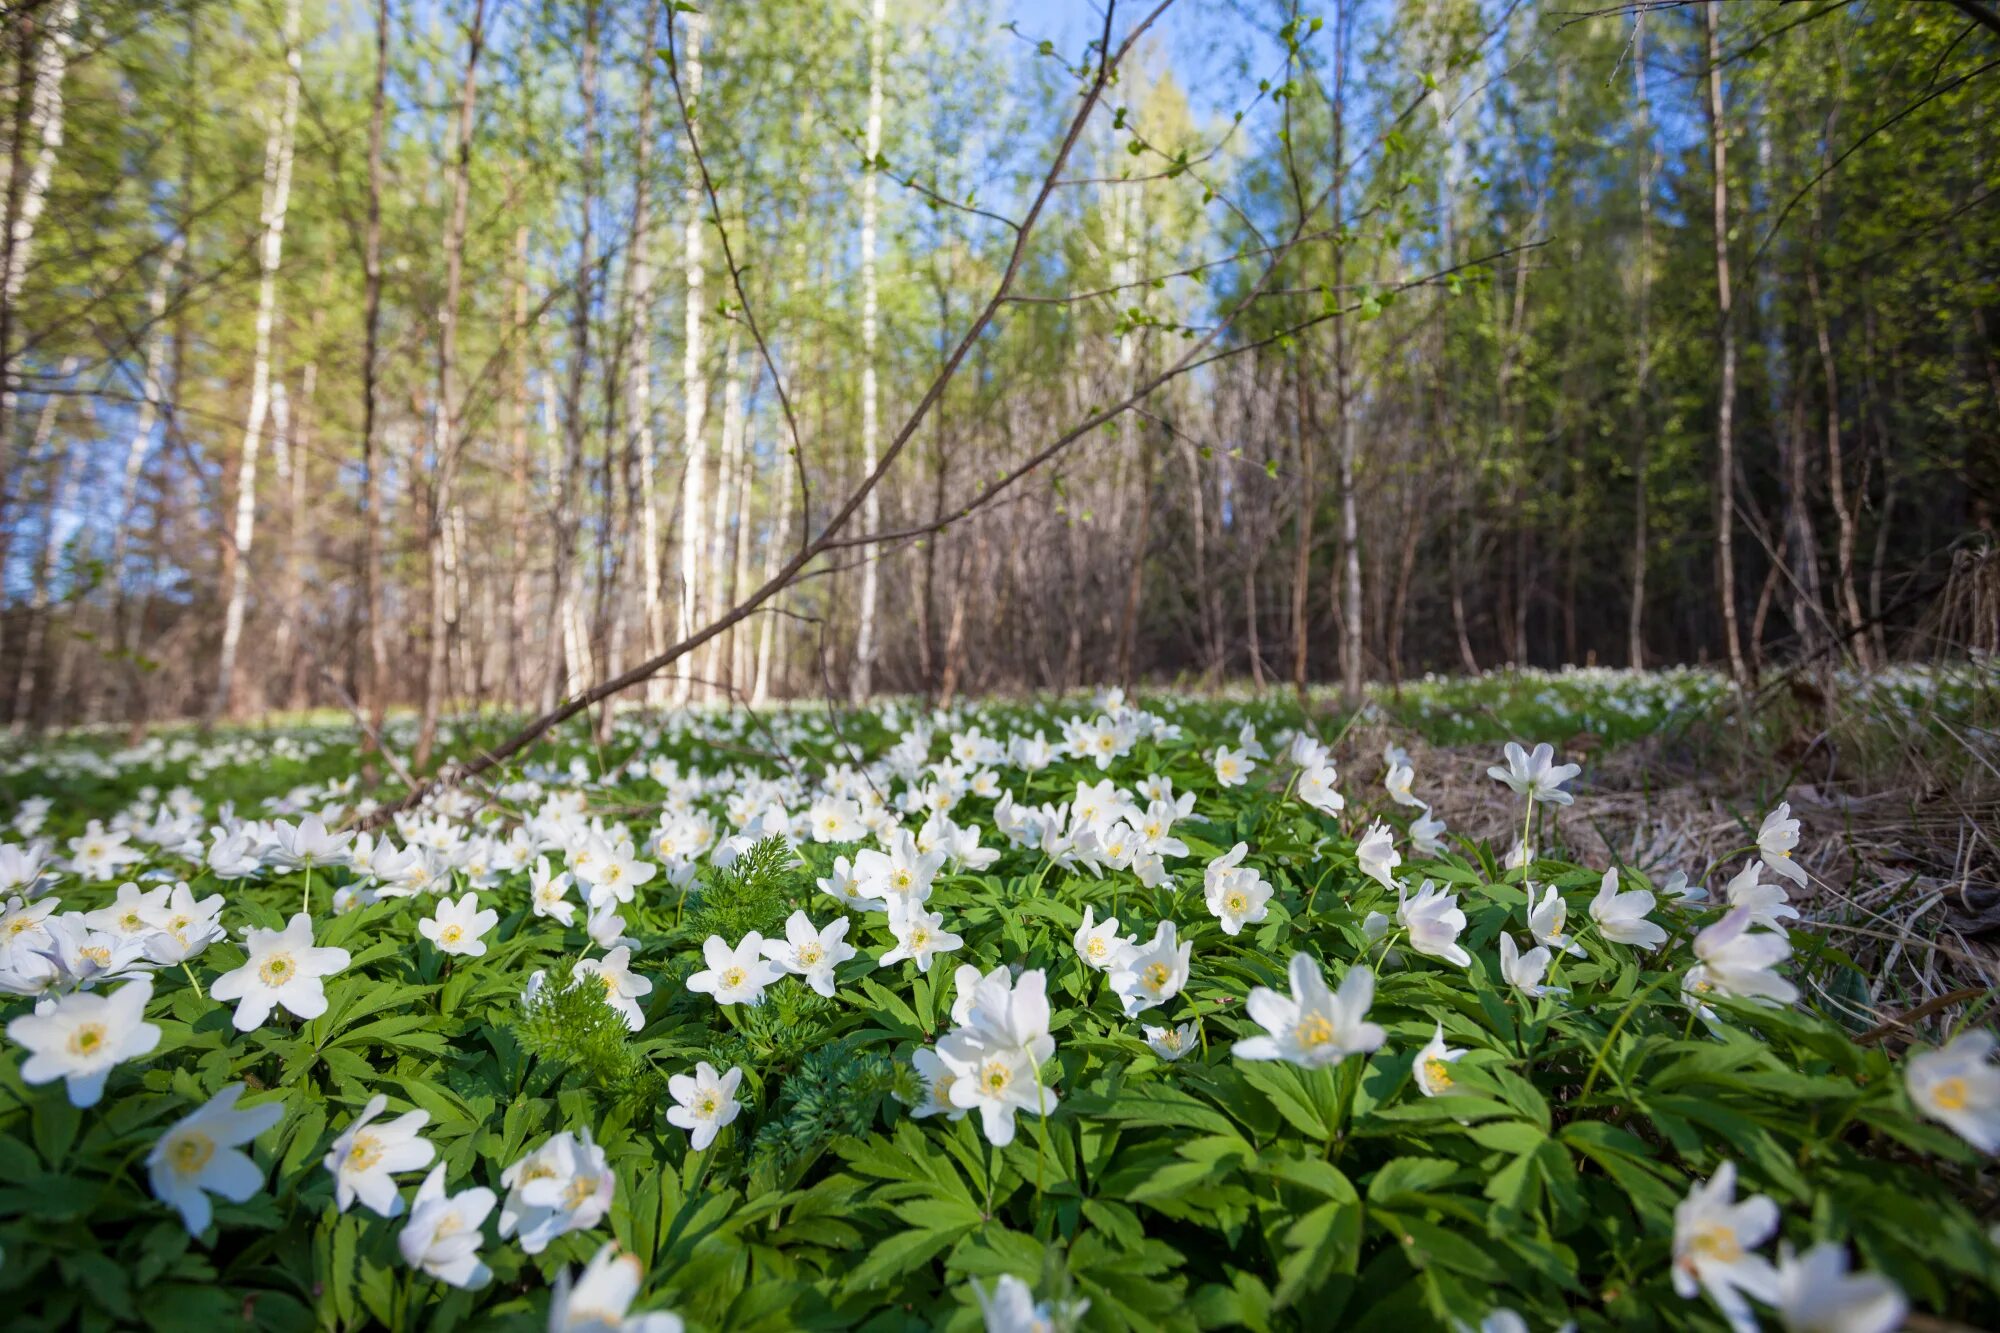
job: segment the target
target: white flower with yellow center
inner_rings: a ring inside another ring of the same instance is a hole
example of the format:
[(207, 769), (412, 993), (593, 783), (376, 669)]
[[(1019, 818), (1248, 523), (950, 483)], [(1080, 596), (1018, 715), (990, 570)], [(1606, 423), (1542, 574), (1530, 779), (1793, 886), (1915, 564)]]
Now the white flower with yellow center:
[(669, 1091), (678, 1104), (667, 1109), (667, 1118), (671, 1124), (689, 1131), (693, 1150), (700, 1151), (709, 1147), (721, 1129), (732, 1123), (742, 1109), (735, 1095), (742, 1078), (742, 1069), (733, 1067), (721, 1076), (706, 1061), (698, 1062), (693, 1075), (679, 1074), (669, 1077)]
[(1565, 952), (1578, 957), (1586, 956), (1584, 949), (1567, 929), (1567, 904), (1554, 885), (1547, 886), (1538, 902), (1533, 900), (1534, 887), (1530, 885), (1531, 906), (1528, 916), (1530, 930), (1537, 943), (1553, 951)]
[(1213, 761), (1213, 768), (1218, 784), (1226, 788), (1243, 786), (1257, 767), (1256, 763), (1247, 753), (1232, 750), (1225, 745), (1217, 749)]
[(442, 952), (451, 955), (477, 957), (486, 954), (486, 946), (481, 937), (498, 923), (499, 915), (496, 910), (479, 908), (477, 894), (468, 891), (458, 900), (441, 898), (433, 916), (418, 920), (418, 931)]
[(346, 948), (313, 946), (312, 918), (302, 912), (294, 915), (283, 931), (251, 928), (245, 941), (246, 960), (242, 966), (217, 978), (210, 990), (212, 999), (238, 1002), (233, 1021), (237, 1031), (253, 1031), (267, 1019), (274, 1007), (280, 1006), (302, 1019), (316, 1018), (328, 1009), (322, 978), (347, 968), (351, 957)]
[(1247, 853), (1247, 844), (1239, 841), (1226, 853), (1209, 864), (1205, 871), (1205, 899), (1210, 912), (1218, 918), (1225, 934), (1232, 936), (1239, 934), (1245, 924), (1254, 924), (1266, 919), (1273, 888), (1254, 870), (1241, 865)]
[(429, 1119), (429, 1111), (415, 1108), (386, 1123), (376, 1123), (387, 1107), (387, 1095), (377, 1094), (335, 1140), (323, 1160), (324, 1168), (334, 1177), (337, 1208), (343, 1212), (358, 1198), (367, 1208), (386, 1218), (401, 1215), (404, 1205), (393, 1177), (396, 1173), (424, 1168), (435, 1157), (435, 1149), (418, 1135)]
[(703, 953), (707, 968), (690, 976), (685, 984), (690, 991), (710, 994), (719, 1005), (744, 1004), (755, 1006), (763, 1001), (765, 988), (784, 976), (782, 970), (762, 957), (764, 940), (760, 932), (751, 931), (732, 949), (720, 936), (712, 935), (704, 942)]
[(912, 1064), (924, 1086), (924, 1100), (910, 1112), (913, 1118), (922, 1118), (942, 1114), (953, 1120), (963, 1119), (968, 1113), (968, 1108), (957, 1106), (951, 1099), (951, 1089), (957, 1076), (935, 1051), (927, 1047), (916, 1049), (912, 1056)]
[(615, 1176), (604, 1153), (585, 1128), (580, 1135), (564, 1130), (503, 1171), (501, 1182), (509, 1191), (500, 1209), (499, 1235), (504, 1238), (518, 1233), (524, 1252), (536, 1255), (562, 1234), (595, 1228), (608, 1212), (615, 1192)]
[(1735, 1202), (1736, 1169), (1733, 1162), (1723, 1162), (1708, 1181), (1696, 1184), (1675, 1210), (1672, 1280), (1678, 1294), (1688, 1300), (1705, 1290), (1734, 1329), (1750, 1333), (1758, 1327), (1744, 1295), (1769, 1303), (1776, 1301), (1776, 1272), (1767, 1260), (1753, 1252), (1777, 1231), (1780, 1211), (1772, 1200), (1761, 1195)]
[(235, 1204), (247, 1200), (264, 1185), (264, 1173), (241, 1147), (277, 1124), (284, 1114), (283, 1102), (271, 1101), (246, 1110), (235, 1109), (246, 1085), (237, 1082), (222, 1089), (214, 1098), (173, 1125), (156, 1142), (147, 1159), (152, 1191), (156, 1198), (179, 1211), (190, 1234), (201, 1235), (212, 1221), (211, 1192)]
[(1147, 945), (1130, 947), (1110, 972), (1109, 985), (1120, 998), (1126, 1017), (1134, 1017), (1147, 1009), (1163, 1005), (1180, 993), (1188, 979), (1192, 944), (1179, 941), (1175, 924), (1171, 921), (1160, 921), (1154, 937)]
[(1428, 1097), (1450, 1093), (1455, 1084), (1451, 1066), (1468, 1054), (1465, 1050), (1453, 1050), (1446, 1045), (1440, 1023), (1435, 1026), (1433, 1038), (1417, 1053), (1412, 1066), (1412, 1073), (1421, 1093)]
[(492, 1275), (478, 1254), (482, 1238), (481, 1225), (497, 1202), (492, 1190), (479, 1186), (448, 1196), (444, 1186), (444, 1163), (437, 1164), (418, 1191), (407, 1222), (397, 1239), (405, 1263), (451, 1286), (468, 1289), (483, 1286)]
[(1073, 938), (1074, 947), (1081, 961), (1094, 970), (1107, 973), (1114, 969), (1135, 941), (1130, 937), (1120, 937), (1117, 933), (1119, 923), (1114, 916), (1098, 924), (1094, 918), (1094, 908), (1087, 905), (1082, 923)]
[(1762, 863), (1774, 873), (1804, 887), (1808, 882), (1807, 872), (1792, 858), (1799, 841), (1800, 821), (1791, 816), (1789, 802), (1784, 802), (1766, 816), (1760, 826), (1756, 840)]
[(786, 923), (786, 939), (765, 941), (762, 945), (762, 955), (786, 972), (799, 976), (820, 995), (831, 998), (836, 989), (835, 968), (856, 956), (856, 949), (844, 941), (850, 921), (842, 915), (823, 929), (816, 928), (804, 911), (793, 911)]
[(1394, 846), (1392, 830), (1385, 822), (1377, 820), (1366, 830), (1356, 846), (1357, 868), (1389, 889), (1395, 888), (1393, 873), (1403, 859)]
[(1964, 1032), (1942, 1048), (1914, 1054), (1907, 1060), (1905, 1081), (1912, 1100), (1921, 1114), (1946, 1125), (1983, 1153), (2000, 1152), (2000, 1069), (1988, 1061), (1997, 1044), (1991, 1031), (1976, 1029)]
[(1307, 953), (1294, 953), (1289, 968), (1292, 993), (1289, 997), (1264, 987), (1253, 988), (1246, 1000), (1246, 1010), (1251, 1018), (1266, 1029), (1266, 1034), (1238, 1041), (1233, 1049), (1237, 1058), (1256, 1061), (1283, 1060), (1308, 1068), (1332, 1065), (1351, 1054), (1366, 1054), (1379, 1048), (1387, 1038), (1383, 1028), (1365, 1019), (1374, 995), (1375, 974), (1366, 966), (1351, 967), (1337, 991), (1329, 991), (1319, 966)]
[(631, 947), (621, 943), (600, 959), (581, 959), (572, 968), (572, 984), (594, 985), (599, 989), (605, 1002), (624, 1016), (629, 1030), (637, 1032), (645, 1026), (645, 1015), (639, 1001), (654, 989), (651, 981), (632, 972), (630, 968)]
[(1190, 1022), (1174, 1027), (1143, 1026), (1142, 1031), (1145, 1041), (1155, 1054), (1168, 1061), (1177, 1061), (1198, 1046), (1198, 1032), (1195, 1024)]
[(669, 1312), (626, 1314), (638, 1293), (645, 1274), (637, 1257), (619, 1251), (616, 1242), (607, 1242), (594, 1256), (573, 1285), (567, 1266), (559, 1272), (553, 1285), (548, 1327), (551, 1333), (683, 1333), (684, 1321)]
[(149, 1054), (159, 1043), (161, 1032), (156, 1025), (143, 1021), (144, 1010), (152, 995), (151, 978), (134, 979), (108, 995), (72, 993), (35, 1012), (15, 1018), (8, 1024), (7, 1035), (30, 1052), (19, 1068), (22, 1080), (33, 1086), (64, 1078), (71, 1103), (80, 1108), (97, 1104), (110, 1071), (120, 1062)]
[(920, 906), (904, 906), (900, 901), (892, 900), (888, 921), (896, 939), (896, 945), (881, 956), (877, 966), (886, 967), (906, 959), (915, 962), (920, 972), (927, 973), (937, 954), (955, 952), (963, 942), (961, 936), (943, 929), (942, 914), (926, 911)]

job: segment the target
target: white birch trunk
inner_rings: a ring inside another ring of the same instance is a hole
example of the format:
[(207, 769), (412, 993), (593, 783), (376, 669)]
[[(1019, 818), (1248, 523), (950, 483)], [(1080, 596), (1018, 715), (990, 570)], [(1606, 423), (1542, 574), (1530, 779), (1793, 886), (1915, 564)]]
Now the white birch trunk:
[[(684, 448), (685, 465), (681, 509), (679, 593), (676, 627), (676, 640), (687, 640), (700, 626), (701, 563), (707, 546), (706, 521), (704, 419), (707, 389), (702, 366), (703, 243), (702, 218), (703, 195), (699, 178), (690, 163), (683, 194), (686, 299), (683, 366)], [(687, 91), (692, 135), (702, 76), (700, 53), (704, 21), (700, 14), (689, 14), (686, 27)], [(682, 672), (673, 692), (676, 703), (685, 703), (693, 695), (693, 683)]]
[[(744, 409), (739, 330), (732, 324), (726, 344), (724, 370), (723, 409), (708, 557), (706, 603), (713, 615), (728, 606), (728, 575), (733, 566), (732, 534), (744, 427)], [(703, 667), (699, 673), (712, 682), (723, 682), (728, 659), (726, 640), (733, 638), (733, 631), (710, 640), (702, 655)]]
[[(862, 222), (861, 243), (863, 368), (862, 373), (862, 469), (864, 477), (872, 474), (878, 465), (879, 436), (877, 372), (876, 367), (878, 310), (876, 250), (878, 214), (878, 187), (876, 165), (881, 149), (882, 127), (885, 0), (873, 0), (871, 12), (868, 116), (865, 133), (866, 161), (862, 186)], [(855, 701), (865, 700), (872, 692), (876, 642), (876, 607), (878, 592), (877, 547), (869, 543), (860, 548), (862, 568), (854, 669), (850, 682), (850, 694)], [(861, 522), (864, 533), (880, 528), (879, 488), (870, 488), (862, 504)]]
[[(45, 646), (53, 579), (61, 544), (58, 538), (58, 519), (75, 507), (82, 471), (84, 445), (79, 439), (66, 450), (52, 482), (42, 547), (34, 568), (28, 612), (27, 634), (19, 663), (14, 694), (13, 731), (18, 734), (32, 716), (39, 731), (45, 720), (36, 706), (37, 671)], [(35, 428), (31, 457), (39, 458), (48, 456), (62, 394), (51, 393), (46, 396)], [(61, 379), (68, 381), (75, 372), (76, 361), (73, 357), (64, 362)]]
[(46, 205), (47, 190), (63, 144), (65, 112), (63, 86), (78, 8), (77, 0), (63, 0), (47, 24), (38, 47), (30, 99), (29, 138), (38, 146), (13, 224), (4, 298), (10, 307), (16, 304), (24, 283), (38, 221)]
[(284, 17), (285, 73), (280, 112), (270, 125), (267, 137), (259, 263), (260, 277), (254, 339), (252, 383), (237, 471), (237, 492), (229, 555), (229, 584), (211, 719), (224, 715), (231, 707), (236, 660), (242, 632), (256, 514), (256, 472), (261, 439), (270, 402), (272, 336), (277, 302), (276, 280), (280, 264), (292, 174), (294, 135), (300, 91), (300, 0), (289, 0)]
[[(45, 26), (38, 48), (29, 96), (27, 140), (37, 146), (5, 241), (6, 265), (0, 284), (0, 487), (7, 485), (13, 432), (15, 397), (12, 357), (13, 314), (25, 282), (36, 227), (46, 204), (47, 190), (63, 143), (65, 110), (63, 86), (78, 8), (78, 0), (62, 0)], [(0, 511), (4, 511), (7, 493), (0, 488)]]

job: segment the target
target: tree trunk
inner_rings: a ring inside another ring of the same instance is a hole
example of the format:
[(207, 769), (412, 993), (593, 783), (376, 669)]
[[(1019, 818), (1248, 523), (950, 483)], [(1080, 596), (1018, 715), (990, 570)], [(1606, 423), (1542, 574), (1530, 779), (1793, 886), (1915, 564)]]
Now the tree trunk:
[(277, 285), (290, 193), (296, 120), (300, 93), (300, 0), (288, 0), (283, 22), (285, 74), (279, 114), (270, 122), (266, 144), (258, 293), (250, 396), (238, 458), (234, 520), (229, 541), (223, 549), (224, 581), (228, 589), (215, 689), (208, 713), (210, 723), (230, 713), (250, 575), (249, 564), (256, 520), (257, 463), (270, 404), (272, 340), (277, 304)]
[(364, 244), (364, 300), (363, 415), (363, 601), (369, 665), (366, 693), (371, 718), (360, 745), (364, 758), (377, 744), (386, 720), (388, 669), (382, 590), (382, 495), (378, 439), (382, 267), (381, 256), (381, 209), (390, 17), (388, 0), (378, 0), (376, 11), (376, 62), (371, 104), (367, 176), (367, 202)]
[(1635, 670), (1644, 668), (1644, 630), (1649, 538), (1649, 464), (1651, 350), (1650, 307), (1652, 276), (1652, 229), (1654, 178), (1659, 163), (1654, 147), (1644, 42), (1644, 13), (1636, 14), (1631, 57), (1635, 76), (1639, 177), (1639, 249), (1636, 304), (1637, 339), (1634, 394), (1632, 464), (1634, 480), (1631, 585), (1627, 630), (1628, 665)]
[(1741, 688), (1750, 683), (1738, 626), (1733, 543), (1735, 466), (1733, 428), (1737, 364), (1728, 246), (1728, 205), (1726, 149), (1718, 1), (1710, 0), (1703, 6), (1707, 57), (1707, 103), (1712, 169), (1713, 237), (1718, 303), (1718, 321), (1722, 360), (1715, 479), (1717, 522), (1715, 541), (1717, 587), (1723, 614), (1725, 643), (1732, 679)]
[(551, 556), (553, 615), (559, 631), (549, 635), (550, 662), (544, 697), (559, 689), (569, 694), (587, 684), (587, 635), (580, 630), (581, 610), (577, 574), (578, 507), (581, 501), (585, 423), (584, 387), (591, 354), (591, 326), (595, 280), (595, 239), (593, 227), (597, 186), (598, 93), (600, 9), (594, 2), (584, 10), (584, 32), (579, 71), (586, 140), (571, 337), (562, 414), (563, 449), (553, 530), (555, 539)]
[[(38, 222), (46, 204), (48, 187), (63, 144), (65, 112), (63, 86), (78, 13), (78, 0), (60, 0), (46, 23), (37, 23), (34, 6), (23, 7), (16, 18), (23, 68), (17, 88), (5, 206), (4, 229), (0, 229), (0, 323), (0, 488), (4, 488), (14, 473), (11, 456), (15, 394), (13, 374), (14, 330)], [(9, 495), (0, 489), (0, 527), (5, 526)], [(32, 164), (24, 157), (34, 144)], [(26, 70), (32, 52), (32, 74)]]
[[(85, 442), (80, 438), (72, 442), (58, 461), (51, 453), (59, 406), (66, 395), (53, 391), (45, 396), (34, 432), (31, 455), (37, 460), (48, 459), (52, 469), (41, 549), (35, 563), (26, 618), (26, 636), (15, 679), (12, 706), (12, 726), (17, 735), (28, 722), (39, 732), (50, 723), (49, 710), (39, 697), (41, 686), (40, 668), (46, 648), (54, 576), (61, 549), (58, 524), (61, 515), (75, 509), (84, 468)], [(76, 361), (73, 357), (64, 361), (60, 379), (67, 383), (75, 373)]]
[(166, 359), (171, 343), (159, 327), (165, 315), (168, 294), (185, 251), (185, 234), (177, 235), (158, 263), (148, 301), (147, 341), (140, 403), (126, 452), (116, 513), (109, 573), (113, 586), (112, 642), (119, 655), (124, 714), (132, 717), (139, 693), (138, 638), (132, 631), (129, 597), (131, 578), (126, 568), (139, 488), (161, 403), (166, 402)]
[[(862, 224), (860, 248), (862, 295), (862, 475), (872, 475), (878, 463), (879, 433), (877, 369), (878, 303), (876, 250), (878, 215), (877, 163), (881, 152), (885, 21), (885, 0), (872, 0), (870, 27), (869, 92), (865, 139), (866, 167), (862, 182)], [(850, 680), (850, 697), (858, 703), (872, 693), (876, 646), (876, 607), (878, 591), (878, 548), (871, 543), (860, 547), (861, 575), (854, 671)], [(864, 499), (860, 520), (866, 533), (880, 528), (879, 488), (871, 488)]]
[[(702, 561), (707, 548), (704, 431), (707, 391), (703, 362), (703, 189), (696, 169), (689, 163), (683, 192), (686, 301), (683, 365), (684, 474), (681, 499), (679, 592), (675, 638), (684, 641), (704, 622), (700, 597), (703, 581)], [(702, 87), (701, 42), (705, 21), (701, 14), (688, 13), (685, 43), (690, 137), (696, 132), (694, 113)], [(674, 693), (676, 702), (685, 703), (695, 693), (690, 674), (683, 670)]]
[(427, 538), (429, 585), (429, 635), (418, 738), (411, 761), (420, 772), (430, 767), (447, 681), (449, 651), (459, 631), (460, 604), (456, 592), (456, 544), (451, 540), (462, 437), (457, 386), (458, 325), (460, 317), (479, 59), (485, 39), (486, 0), (472, 0), (472, 13), (467, 32), (467, 50), (459, 94), (451, 208), (442, 241), (445, 270), (443, 301), (438, 315), (437, 398), (434, 410), (433, 476)]

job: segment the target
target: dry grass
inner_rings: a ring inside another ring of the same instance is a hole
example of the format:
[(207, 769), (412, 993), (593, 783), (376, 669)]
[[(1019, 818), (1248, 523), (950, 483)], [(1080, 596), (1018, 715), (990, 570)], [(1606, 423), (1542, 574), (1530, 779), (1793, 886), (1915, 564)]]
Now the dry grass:
[[(1798, 859), (1810, 884), (1791, 893), (1805, 920), (1794, 940), (1806, 961), (1803, 980), (1819, 1005), (1888, 1040), (1935, 1039), (1985, 1003), (2000, 982), (2000, 734), (1993, 729), (1995, 684), (1990, 674), (1976, 683), (1972, 706), (1940, 711), (1893, 706), (1882, 696), (1850, 695), (1836, 704), (1837, 686), (1768, 693), (1752, 719), (1710, 718), (1621, 747), (1597, 750), (1588, 735), (1557, 743), (1565, 757), (1584, 764), (1574, 806), (1556, 810), (1541, 839), (1548, 849), (1586, 866), (1628, 865), (1658, 882), (1677, 869), (1706, 882), (1714, 896), (1742, 864), (1764, 813), (1786, 800), (1802, 825)], [(1383, 743), (1393, 741), (1410, 751), (1418, 774), (1418, 791), (1457, 834), (1507, 848), (1519, 834), (1520, 800), (1485, 774), (1497, 757), (1493, 746), (1434, 746), (1402, 728), (1380, 724), (1355, 730), (1344, 747), (1354, 782), (1376, 779)], [(1921, 1008), (1906, 1026), (1894, 1021)]]

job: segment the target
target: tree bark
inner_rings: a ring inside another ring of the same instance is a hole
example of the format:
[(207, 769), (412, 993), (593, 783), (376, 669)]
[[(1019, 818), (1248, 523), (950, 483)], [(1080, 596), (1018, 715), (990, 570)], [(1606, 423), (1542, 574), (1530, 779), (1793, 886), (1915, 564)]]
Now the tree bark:
[[(703, 364), (703, 192), (698, 171), (691, 163), (686, 169), (684, 193), (684, 267), (686, 290), (683, 360), (684, 473), (681, 498), (679, 592), (675, 639), (685, 641), (702, 622), (703, 558), (707, 548), (704, 432), (707, 390)], [(696, 132), (695, 114), (702, 83), (701, 44), (706, 20), (698, 13), (688, 13), (685, 40), (690, 136)], [(693, 696), (694, 686), (689, 674), (683, 673), (674, 691), (675, 702), (684, 703)]]
[(233, 528), (223, 549), (224, 581), (228, 589), (215, 687), (207, 718), (211, 723), (231, 712), (238, 653), (244, 622), (257, 510), (257, 464), (270, 405), (272, 341), (277, 309), (277, 277), (281, 262), (293, 168), (295, 130), (300, 92), (300, 0), (288, 0), (283, 22), (285, 76), (279, 112), (267, 130), (257, 306), (250, 396), (238, 458)]
[(429, 768), (448, 679), (448, 659), (461, 611), (454, 584), (457, 574), (456, 545), (452, 538), (462, 434), (457, 384), (458, 339), (478, 81), (478, 64), (485, 40), (486, 0), (473, 0), (458, 102), (451, 207), (442, 241), (445, 272), (443, 300), (438, 315), (437, 399), (434, 409), (433, 476), (427, 538), (429, 582), (429, 631), (419, 730), (411, 765), (419, 771)]
[(1736, 388), (1737, 356), (1729, 259), (1726, 142), (1719, 26), (1719, 2), (1710, 0), (1703, 6), (1707, 57), (1707, 107), (1712, 170), (1712, 202), (1714, 258), (1718, 298), (1718, 324), (1722, 358), (1715, 480), (1717, 520), (1715, 551), (1718, 596), (1723, 612), (1725, 645), (1732, 678), (1740, 688), (1750, 683), (1738, 623), (1733, 542), (1735, 465), (1733, 427)]
[[(877, 165), (881, 153), (885, 19), (885, 0), (872, 0), (870, 26), (869, 91), (865, 137), (867, 162), (862, 183), (861, 275), (862, 291), (862, 475), (872, 475), (878, 465), (879, 431), (877, 367), (878, 309), (877, 268), (878, 180)], [(850, 697), (858, 703), (872, 693), (876, 650), (876, 608), (878, 593), (878, 548), (871, 544), (860, 547), (861, 574), (854, 670), (850, 682)], [(861, 520), (865, 532), (880, 528), (880, 493), (872, 487), (864, 501)]]

